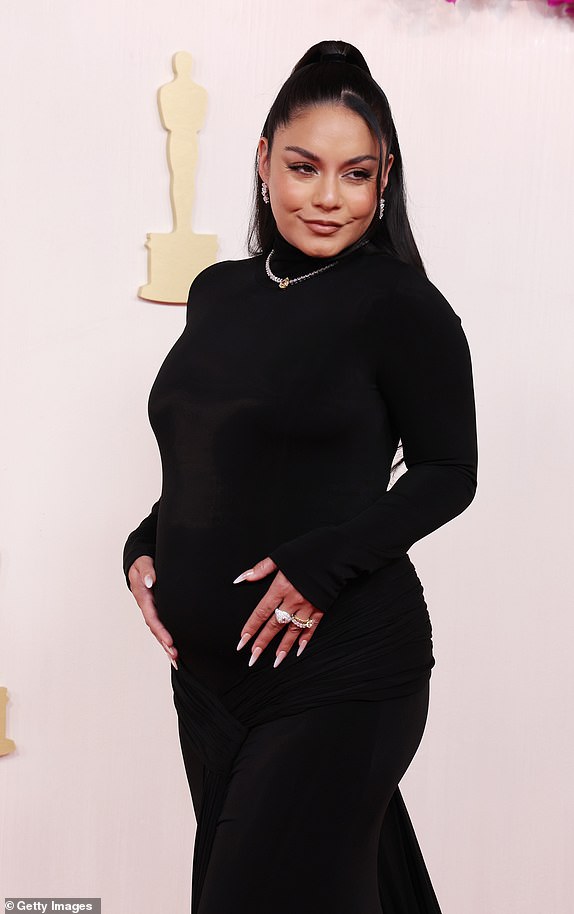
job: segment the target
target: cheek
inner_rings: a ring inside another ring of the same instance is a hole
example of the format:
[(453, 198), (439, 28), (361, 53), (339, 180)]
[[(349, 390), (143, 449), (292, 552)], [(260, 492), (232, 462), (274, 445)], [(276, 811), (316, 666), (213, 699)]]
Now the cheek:
[(307, 198), (308, 194), (307, 188), (301, 183), (292, 181), (286, 180), (277, 182), (275, 189), (275, 202), (282, 208), (286, 210), (294, 210), (298, 209), (303, 205)]
[(376, 204), (376, 188), (372, 185), (355, 188), (355, 192), (349, 196), (349, 209), (356, 218), (366, 218), (371, 216)]

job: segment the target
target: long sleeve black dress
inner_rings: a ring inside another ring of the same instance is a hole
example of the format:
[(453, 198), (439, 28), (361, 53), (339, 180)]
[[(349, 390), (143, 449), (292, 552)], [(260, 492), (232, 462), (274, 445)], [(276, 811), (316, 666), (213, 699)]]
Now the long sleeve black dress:
[[(162, 364), (149, 396), (149, 418), (159, 446), (163, 473), (162, 495), (124, 545), (124, 574), (139, 555), (153, 556), (157, 575), (154, 594), (158, 612), (179, 651), (178, 671), (171, 671), (183, 755), (198, 821), (193, 868), (192, 912), (199, 914), (437, 914), (439, 909), (416, 838), (397, 785), (417, 749), (425, 724), (433, 656), (431, 625), (421, 583), (407, 553), (411, 545), (461, 513), (472, 502), (477, 484), (477, 435), (471, 359), (461, 320), (440, 292), (420, 272), (369, 244), (339, 256), (333, 268), (282, 290), (266, 276), (263, 256), (219, 263), (203, 271), (191, 284), (185, 328)], [(272, 668), (279, 638), (248, 668), (249, 648), (236, 652), (242, 626), (275, 577), (233, 585), (237, 574), (269, 555), (299, 592), (325, 614), (300, 658), (293, 648), (278, 668)], [(330, 261), (306, 256), (278, 234), (271, 263), (275, 275), (298, 277)], [(400, 438), (407, 469), (388, 490), (391, 463)]]

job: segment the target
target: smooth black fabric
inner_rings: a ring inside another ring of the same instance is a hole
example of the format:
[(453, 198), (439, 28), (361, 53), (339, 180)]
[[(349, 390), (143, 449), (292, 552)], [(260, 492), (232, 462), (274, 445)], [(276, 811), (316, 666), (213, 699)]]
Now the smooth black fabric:
[[(427, 716), (428, 688), (399, 699), (376, 702), (360, 701), (343, 702), (277, 719), (251, 728), (235, 759), (225, 800), (221, 809), (198, 914), (271, 912), (275, 914), (381, 914), (379, 871), (399, 872), (402, 896), (384, 898), (384, 912), (415, 910), (420, 886), (400, 869), (406, 865), (400, 831), (396, 831), (392, 808), (388, 810), (395, 786), (406, 770), (420, 742)], [(381, 880), (384, 887), (398, 884), (395, 878)], [(331, 878), (340, 871), (344, 878)]]
[[(124, 575), (140, 554), (154, 557), (157, 576), (154, 594), (158, 611), (179, 650), (179, 670), (171, 673), (183, 755), (199, 820), (194, 856), (192, 912), (207, 914), (226, 914), (214, 883), (222, 882), (230, 914), (248, 882), (233, 888), (233, 862), (225, 852), (225, 807), (237, 793), (235, 765), (253, 745), (272, 757), (275, 726), (285, 727), (286, 757), (309, 768), (311, 736), (291, 740), (290, 732), (311, 733), (300, 720), (322, 720), (322, 739), (333, 748), (343, 742), (349, 704), (361, 705), (362, 738), (379, 747), (388, 744), (397, 765), (381, 769), (377, 792), (364, 786), (381, 821), (380, 856), (364, 866), (378, 867), (379, 898), (384, 914), (436, 914), (439, 908), (397, 783), (422, 734), (420, 711), (434, 663), (431, 625), (421, 583), (407, 552), (412, 544), (464, 511), (476, 494), (478, 457), (471, 358), (460, 319), (435, 286), (418, 271), (369, 245), (339, 257), (331, 269), (282, 291), (266, 276), (263, 257), (219, 263), (202, 272), (191, 285), (185, 329), (165, 359), (149, 394), (149, 417), (160, 448), (163, 473), (162, 495), (124, 545)], [(235, 651), (243, 624), (274, 578), (234, 585), (233, 578), (265, 556), (271, 556), (293, 585), (325, 615), (300, 658), (293, 651), (273, 670), (277, 640), (248, 669), (249, 649)], [(313, 854), (312, 815), (294, 795), (281, 824), (297, 854)], [(278, 235), (271, 267), (277, 275), (295, 277), (326, 263), (306, 256)], [(333, 896), (365, 898), (360, 914), (376, 910), (351, 871), (342, 866), (323, 874)], [(262, 850), (277, 838), (267, 816), (248, 826), (248, 805), (235, 818), (235, 835), (250, 828)], [(277, 911), (278, 875), (264, 879), (258, 890), (260, 911)], [(400, 438), (408, 470), (389, 488), (389, 470)], [(313, 773), (327, 790), (338, 757), (326, 755)], [(357, 778), (362, 779), (372, 760), (355, 731)], [(342, 855), (356, 846), (351, 820), (338, 823)], [(390, 723), (409, 702), (400, 734)], [(337, 789), (332, 790), (332, 817), (337, 822)], [(313, 892), (321, 885), (313, 872)]]

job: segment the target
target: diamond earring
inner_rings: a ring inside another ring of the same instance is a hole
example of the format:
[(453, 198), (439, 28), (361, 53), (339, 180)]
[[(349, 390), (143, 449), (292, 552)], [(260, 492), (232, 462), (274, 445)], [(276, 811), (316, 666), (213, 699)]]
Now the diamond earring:
[(382, 219), (383, 217), (385, 202), (384, 198), (381, 196), (380, 200), (379, 213), (379, 219)]
[(262, 182), (261, 189), (261, 193), (263, 200), (265, 204), (269, 204), (269, 197), (267, 184), (264, 182)]

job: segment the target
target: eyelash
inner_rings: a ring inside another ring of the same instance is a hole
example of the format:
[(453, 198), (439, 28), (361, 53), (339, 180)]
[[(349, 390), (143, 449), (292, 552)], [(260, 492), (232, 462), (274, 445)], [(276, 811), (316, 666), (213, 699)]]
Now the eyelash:
[[(371, 173), (361, 169), (355, 169), (348, 174), (356, 176), (352, 179), (357, 182), (361, 180), (368, 180), (372, 177)], [(303, 169), (313, 169), (314, 167), (308, 163), (295, 163), (288, 166), (290, 170), (303, 174), (310, 174), (310, 171), (303, 171)]]

